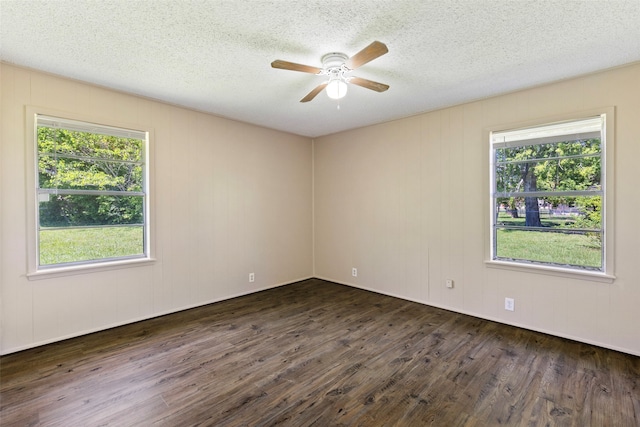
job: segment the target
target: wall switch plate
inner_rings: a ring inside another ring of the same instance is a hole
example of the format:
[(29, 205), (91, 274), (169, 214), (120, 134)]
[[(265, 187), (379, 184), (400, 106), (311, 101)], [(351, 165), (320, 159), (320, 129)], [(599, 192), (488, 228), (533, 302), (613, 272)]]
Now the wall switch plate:
[(255, 280), (255, 273), (250, 273), (249, 276), (249, 282), (254, 282)]
[(352, 275), (353, 277), (357, 277), (358, 273), (357, 268), (352, 268)]
[(515, 302), (513, 298), (505, 298), (505, 310), (510, 311), (514, 311), (515, 307)]
[(454, 286), (454, 281), (451, 279), (446, 279), (445, 283), (447, 288), (453, 288)]

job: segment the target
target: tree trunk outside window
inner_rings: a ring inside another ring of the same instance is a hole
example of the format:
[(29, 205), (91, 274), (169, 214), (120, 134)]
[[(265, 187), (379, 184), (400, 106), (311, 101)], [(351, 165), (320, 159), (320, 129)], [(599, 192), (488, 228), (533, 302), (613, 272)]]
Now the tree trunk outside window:
[[(532, 227), (541, 227), (542, 225), (540, 219), (538, 200), (537, 197), (525, 197), (525, 226)], [(537, 181), (533, 164), (525, 163), (523, 174), (524, 188), (524, 192), (532, 192), (537, 191)]]

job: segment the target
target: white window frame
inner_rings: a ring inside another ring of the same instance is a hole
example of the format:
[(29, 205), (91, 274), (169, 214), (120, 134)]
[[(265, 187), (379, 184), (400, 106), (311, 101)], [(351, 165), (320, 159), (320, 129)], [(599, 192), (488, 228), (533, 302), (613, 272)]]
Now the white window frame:
[[(496, 126), (485, 129), (485, 141), (488, 141), (488, 155), (487, 186), (489, 190), (488, 205), (485, 210), (488, 216), (487, 220), (488, 230), (485, 248), (485, 263), (488, 267), (544, 274), (612, 283), (615, 278), (614, 269), (614, 179), (615, 107), (607, 107), (529, 121)], [(601, 165), (603, 194), (602, 213), (603, 237), (602, 236), (603, 252), (602, 271), (558, 266), (550, 264), (522, 262), (515, 260), (509, 260), (495, 259), (494, 222), (496, 207), (493, 202), (495, 185), (494, 178), (495, 170), (492, 134), (498, 132), (523, 130), (560, 123), (575, 121), (598, 116), (604, 117), (603, 124), (601, 149), (602, 161)]]
[[(152, 212), (151, 181), (152, 177), (151, 152), (152, 131), (148, 129), (144, 130), (138, 125), (112, 122), (106, 123), (85, 116), (36, 107), (26, 106), (26, 132), (27, 180), (27, 240), (27, 259), (28, 263), (27, 277), (32, 280), (78, 274), (144, 265), (154, 262), (153, 253), (153, 236), (151, 224)], [(143, 202), (144, 222), (143, 226), (144, 254), (136, 256), (93, 260), (74, 263), (56, 264), (39, 266), (39, 215), (38, 160), (37, 136), (38, 116), (47, 120), (58, 120), (71, 127), (75, 123), (83, 130), (93, 126), (114, 132), (130, 130), (134, 135), (145, 135), (143, 154), (145, 167), (143, 169)]]

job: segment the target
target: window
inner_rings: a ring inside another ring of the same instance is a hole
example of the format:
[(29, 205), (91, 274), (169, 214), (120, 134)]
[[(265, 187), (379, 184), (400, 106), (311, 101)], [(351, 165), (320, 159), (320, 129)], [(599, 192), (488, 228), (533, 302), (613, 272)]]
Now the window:
[(149, 257), (147, 170), (147, 132), (106, 126), (49, 116), (35, 114), (35, 127), (37, 174), (35, 181), (36, 207), (36, 270), (44, 270), (52, 268)]
[(532, 127), (491, 132), (491, 225), (492, 229), (491, 250), (492, 260), (516, 264), (534, 265), (603, 273), (607, 271), (606, 244), (606, 198), (607, 192), (605, 178), (606, 114)]

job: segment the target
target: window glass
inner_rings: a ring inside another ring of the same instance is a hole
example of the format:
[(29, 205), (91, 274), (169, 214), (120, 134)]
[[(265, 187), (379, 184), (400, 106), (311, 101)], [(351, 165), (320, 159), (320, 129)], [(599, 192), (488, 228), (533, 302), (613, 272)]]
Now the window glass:
[(110, 127), (37, 115), (37, 155), (38, 177), (37, 182), (38, 266), (43, 267), (147, 256), (147, 201), (145, 175), (146, 168), (145, 157), (147, 138), (145, 132)]
[(603, 238), (604, 234), (603, 209), (604, 205), (603, 148), (603, 116), (564, 123), (512, 131), (492, 133), (492, 209), (493, 259), (505, 261), (544, 264), (556, 266), (604, 271), (604, 253)]

